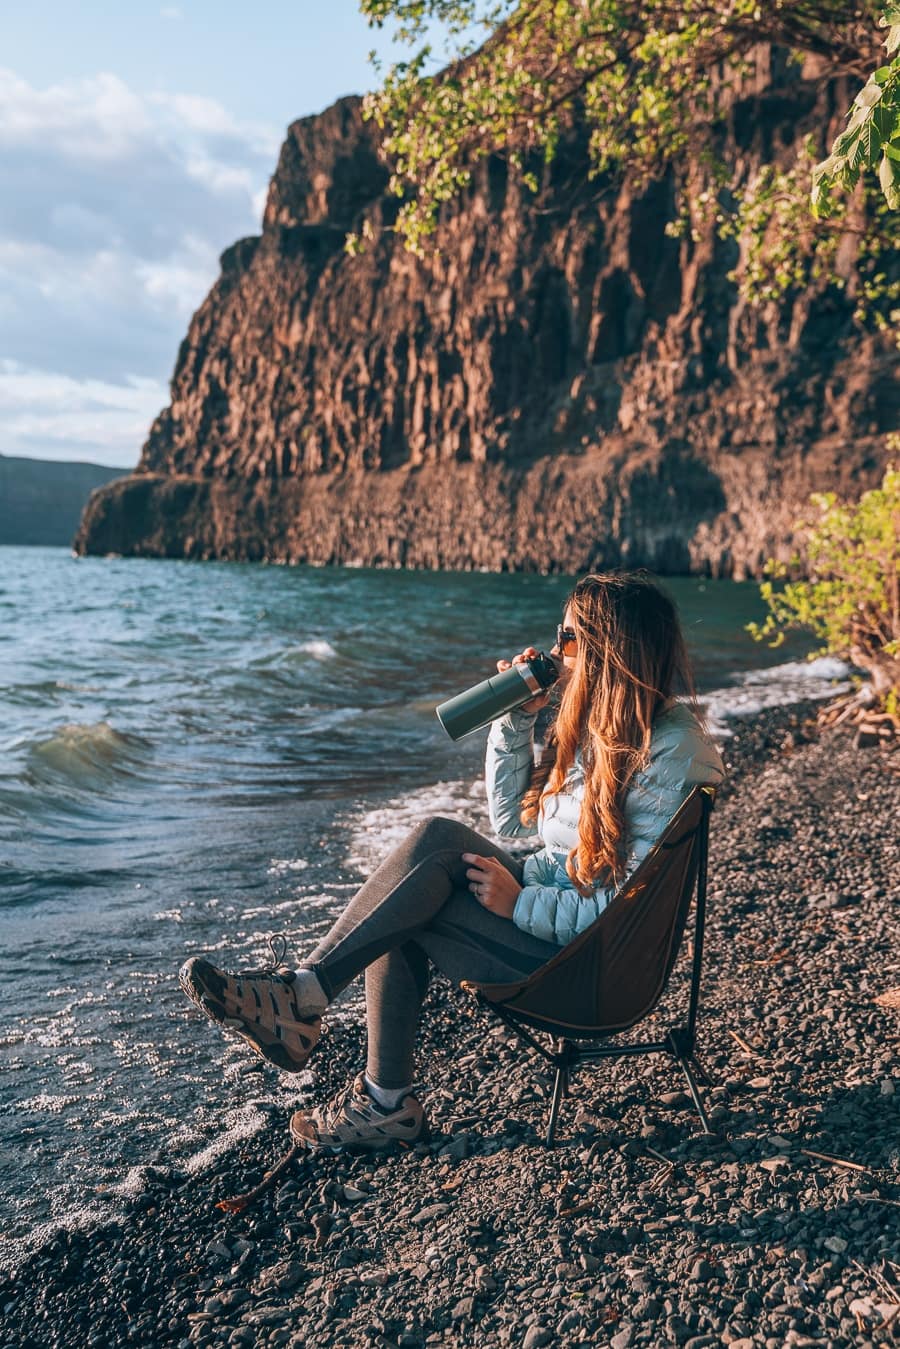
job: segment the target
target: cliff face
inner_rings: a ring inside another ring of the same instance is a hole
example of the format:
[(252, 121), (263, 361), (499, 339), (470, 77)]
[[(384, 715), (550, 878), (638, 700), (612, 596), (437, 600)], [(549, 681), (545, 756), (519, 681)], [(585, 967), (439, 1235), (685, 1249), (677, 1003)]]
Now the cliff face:
[[(82, 552), (462, 568), (578, 570), (625, 561), (669, 571), (699, 570), (738, 576), (757, 571), (765, 555), (789, 549), (791, 524), (812, 489), (858, 491), (875, 481), (884, 462), (884, 433), (900, 422), (896, 352), (885, 338), (862, 337), (852, 326), (852, 271), (846, 296), (810, 291), (764, 317), (743, 305), (729, 274), (737, 260), (736, 246), (711, 238), (681, 242), (665, 234), (679, 207), (673, 177), (610, 200), (587, 181), (585, 145), (575, 136), (567, 143), (535, 198), (500, 161), (483, 165), (471, 190), (444, 214), (436, 259), (416, 260), (384, 229), (358, 258), (344, 253), (344, 238), (367, 215), (384, 226), (394, 209), (371, 127), (362, 123), (357, 99), (291, 126), (270, 190), (261, 237), (240, 241), (222, 256), (222, 274), (192, 322), (177, 359), (170, 405), (152, 426), (137, 473), (93, 494), (75, 544)], [(794, 71), (737, 97), (722, 134), (725, 154), (743, 176), (836, 116), (846, 92)]]

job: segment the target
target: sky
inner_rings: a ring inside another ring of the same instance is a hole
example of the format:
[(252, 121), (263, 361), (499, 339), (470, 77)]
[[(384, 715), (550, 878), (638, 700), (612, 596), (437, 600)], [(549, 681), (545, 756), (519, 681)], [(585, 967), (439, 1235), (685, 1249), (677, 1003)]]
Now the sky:
[(33, 5), (4, 6), (0, 35), (0, 454), (134, 467), (151, 421), (168, 401), (168, 382), (186, 325), (218, 274), (218, 256), (236, 239), (259, 231), (266, 191), (285, 129), (296, 118), (319, 112), (343, 94), (366, 91), (377, 80), (366, 58), (373, 47), (389, 58), (390, 39), (369, 29), (354, 0), (262, 0), (254, 6), (230, 0), (181, 0), (176, 4), (91, 0), (36, 0)]

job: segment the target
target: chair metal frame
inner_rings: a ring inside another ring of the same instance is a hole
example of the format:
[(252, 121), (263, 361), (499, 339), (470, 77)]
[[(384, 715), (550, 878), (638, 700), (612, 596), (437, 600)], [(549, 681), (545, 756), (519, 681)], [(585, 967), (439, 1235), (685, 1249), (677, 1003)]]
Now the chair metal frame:
[[(491, 1001), (475, 987), (469, 987), (481, 1006), (493, 1013), (556, 1070), (545, 1142), (546, 1147), (553, 1147), (563, 1097), (569, 1095), (572, 1073), (583, 1063), (663, 1052), (674, 1058), (684, 1075), (704, 1132), (713, 1133), (698, 1085), (698, 1078), (707, 1086), (710, 1080), (696, 1054), (697, 1027), (706, 917), (709, 832), (709, 818), (715, 798), (714, 788), (700, 787), (702, 811), (697, 827), (697, 866), (691, 889), (694, 907), (693, 950), (688, 1011), (684, 1024), (670, 1027), (662, 1039), (620, 1044), (577, 1044), (571, 1030), (541, 1018), (539, 1028), (558, 1038), (554, 1048), (547, 1048), (526, 1028), (528, 1017)], [(576, 1039), (597, 1041), (622, 1032), (611, 1031), (606, 1033), (576, 1035)], [(652, 1012), (651, 1007), (641, 1020)], [(686, 916), (691, 902), (688, 898)]]

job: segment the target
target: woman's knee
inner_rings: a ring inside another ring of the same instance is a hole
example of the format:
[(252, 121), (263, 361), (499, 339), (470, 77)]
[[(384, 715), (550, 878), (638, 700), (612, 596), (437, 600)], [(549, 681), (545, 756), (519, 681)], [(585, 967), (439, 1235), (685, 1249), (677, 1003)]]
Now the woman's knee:
[(419, 823), (412, 831), (405, 842), (418, 861), (434, 853), (450, 851), (462, 851), (470, 846), (472, 835), (471, 829), (457, 820), (440, 816), (435, 816)]

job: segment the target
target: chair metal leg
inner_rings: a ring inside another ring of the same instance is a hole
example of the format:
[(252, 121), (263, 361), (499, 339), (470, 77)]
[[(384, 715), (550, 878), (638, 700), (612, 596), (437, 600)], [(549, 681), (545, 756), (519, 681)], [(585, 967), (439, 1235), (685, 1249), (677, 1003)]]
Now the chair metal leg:
[(571, 1047), (562, 1037), (557, 1043), (556, 1053), (558, 1062), (561, 1066), (562, 1072), (562, 1096), (567, 1099), (570, 1095), (571, 1079), (570, 1065), (572, 1054)]
[(545, 1146), (550, 1149), (553, 1145), (562, 1097), (567, 1088), (568, 1076), (567, 1066), (559, 1065), (556, 1071), (554, 1088), (545, 1140)]
[(553, 1095), (545, 1140), (545, 1147), (552, 1148), (562, 1099), (570, 1094), (571, 1068), (573, 1061), (577, 1061), (577, 1054), (570, 1043), (561, 1038), (557, 1041), (556, 1050), (553, 1059), (556, 1069)]
[(713, 1081), (696, 1052), (690, 1056), (697, 1077), (702, 1084), (707, 1087), (713, 1086)]
[(691, 1067), (691, 1061), (687, 1058), (679, 1055), (678, 1060), (687, 1081), (692, 1099), (701, 1121), (703, 1131), (709, 1135), (713, 1134), (709, 1119), (704, 1106), (694, 1074)]

